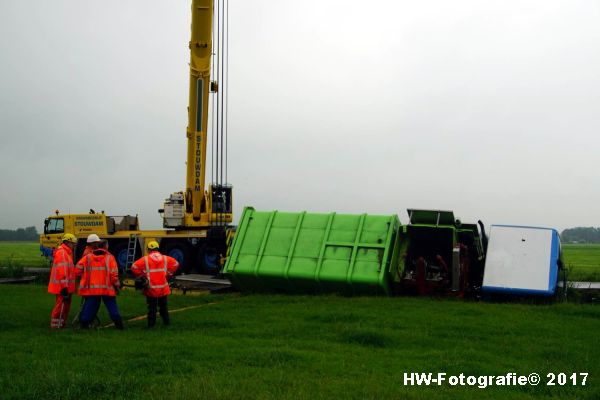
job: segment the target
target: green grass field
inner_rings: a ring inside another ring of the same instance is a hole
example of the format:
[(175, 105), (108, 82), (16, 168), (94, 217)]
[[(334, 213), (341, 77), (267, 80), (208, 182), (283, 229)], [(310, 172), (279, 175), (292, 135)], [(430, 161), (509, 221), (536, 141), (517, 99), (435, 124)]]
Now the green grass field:
[(565, 266), (569, 269), (568, 278), (569, 280), (578, 281), (600, 281), (600, 245), (596, 244), (568, 244), (563, 246), (563, 255)]
[[(500, 399), (600, 399), (600, 348), (597, 334), (600, 329), (600, 310), (597, 306), (561, 303), (550, 305), (501, 304), (420, 298), (254, 295), (170, 296), (170, 309), (200, 305), (201, 307), (172, 313), (172, 327), (145, 330), (145, 321), (128, 322), (124, 332), (109, 328), (91, 331), (50, 331), (48, 326), (53, 297), (40, 285), (2, 285), (0, 289), (0, 339), (1, 346), (0, 371), (1, 398), (116, 399), (208, 398), (213, 399), (315, 398)], [(403, 372), (424, 372), (475, 375), (501, 375), (512, 371), (521, 374), (540, 373), (543, 383), (538, 386), (476, 388), (444, 385), (431, 387), (404, 386)], [(139, 293), (122, 292), (117, 300), (126, 319), (145, 314), (144, 299)], [(589, 372), (586, 386), (546, 386), (546, 375), (551, 372), (571, 374), (577, 372)], [(109, 321), (103, 308), (100, 317), (103, 322)], [(72, 317), (80, 303), (76, 296)]]
[(35, 242), (4, 242), (0, 241), (0, 266), (10, 263), (19, 265), (23, 267), (43, 267), (48, 266), (46, 259), (40, 255), (39, 243)]

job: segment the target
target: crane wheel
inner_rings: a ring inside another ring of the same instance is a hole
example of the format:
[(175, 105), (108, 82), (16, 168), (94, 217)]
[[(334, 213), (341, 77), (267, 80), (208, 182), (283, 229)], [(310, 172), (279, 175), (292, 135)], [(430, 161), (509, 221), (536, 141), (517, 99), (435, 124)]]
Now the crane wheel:
[(203, 246), (199, 251), (197, 255), (197, 263), (201, 268), (203, 274), (214, 275), (218, 274), (221, 268), (220, 263), (220, 256), (219, 252), (215, 249), (208, 246)]
[(179, 273), (188, 273), (192, 272), (193, 267), (192, 262), (191, 251), (190, 247), (187, 243), (179, 242), (173, 242), (165, 244), (163, 249), (161, 245), (161, 252), (166, 255), (172, 257), (177, 260), (180, 266), (178, 272)]
[(127, 260), (127, 256), (128, 246), (127, 242), (117, 242), (113, 247), (112, 243), (109, 243), (109, 249), (110, 253), (114, 256), (117, 262), (118, 268), (120, 273), (124, 273)]

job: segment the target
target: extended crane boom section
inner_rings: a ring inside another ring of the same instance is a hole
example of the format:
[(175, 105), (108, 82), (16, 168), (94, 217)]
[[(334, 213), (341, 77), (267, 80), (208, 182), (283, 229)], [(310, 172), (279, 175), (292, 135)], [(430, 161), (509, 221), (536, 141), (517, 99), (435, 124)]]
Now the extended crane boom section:
[[(51, 258), (54, 250), (60, 244), (64, 233), (73, 233), (79, 242), (74, 257), (78, 259), (82, 256), (88, 235), (95, 234), (108, 242), (109, 249), (117, 260), (121, 271), (126, 272), (134, 260), (146, 253), (148, 242), (159, 241), (161, 253), (176, 258), (180, 265), (180, 271), (186, 273), (195, 271), (214, 275), (221, 270), (235, 227), (231, 226), (232, 219), (232, 188), (227, 182), (227, 58), (228, 0), (192, 0), (189, 73), (189, 101), (188, 108), (186, 174), (185, 190), (174, 192), (165, 200), (163, 208), (158, 211), (162, 216), (164, 230), (141, 230), (137, 216), (113, 217), (90, 210), (90, 214), (61, 214), (58, 210), (46, 219), (44, 233), (40, 238), (40, 249), (45, 256)], [(211, 139), (211, 153), (207, 156), (209, 135)], [(211, 171), (210, 185), (206, 181), (207, 170)], [(207, 157), (212, 162), (208, 169)]]
[(185, 199), (186, 203), (186, 214), (192, 214), (192, 225), (198, 223), (201, 219), (202, 213), (206, 211), (206, 206), (204, 194), (205, 190), (205, 181), (209, 92), (210, 82), (210, 67), (212, 48), (212, 42), (213, 0), (193, 0), (192, 8), (191, 39), (189, 43), (190, 53), (190, 70), (188, 116), (187, 137), (187, 171)]
[[(164, 228), (187, 229), (203, 229), (216, 225), (222, 226), (232, 222), (232, 187), (222, 182), (216, 182), (206, 188), (207, 151), (209, 112), (209, 101), (214, 101), (218, 105), (212, 109), (217, 111), (211, 115), (214, 130), (215, 120), (217, 132), (223, 127), (223, 107), (219, 107), (219, 102), (223, 103), (223, 93), (219, 93), (219, 79), (224, 80), (226, 75), (219, 75), (219, 68), (211, 69), (211, 64), (214, 65), (213, 55), (214, 51), (213, 37), (217, 39), (216, 58), (218, 65), (223, 63), (223, 44), (221, 28), (224, 24), (225, 7), (218, 7), (218, 31), (213, 34), (215, 11), (213, 0), (192, 0), (191, 39), (189, 43), (190, 55), (190, 69), (187, 137), (186, 188), (184, 192), (174, 192), (165, 202), (162, 211)], [(219, 159), (222, 155), (218, 151), (213, 153), (213, 161), (218, 165), (223, 163)], [(217, 143), (217, 148), (222, 149), (223, 142)], [(214, 97), (210, 99), (211, 91)]]

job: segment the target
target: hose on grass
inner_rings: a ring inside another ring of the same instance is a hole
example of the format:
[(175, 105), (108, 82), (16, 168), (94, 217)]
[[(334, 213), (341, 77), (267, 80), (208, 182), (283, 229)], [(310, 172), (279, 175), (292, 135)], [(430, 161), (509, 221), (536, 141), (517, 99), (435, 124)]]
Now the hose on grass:
[[(169, 310), (170, 315), (172, 313), (181, 312), (193, 309), (195, 309), (203, 307), (222, 303), (222, 301), (220, 302), (211, 302), (198, 305), (190, 306), (171, 310)], [(141, 321), (147, 319), (147, 315), (145, 313), (144, 315), (136, 316), (125, 321), (128, 322), (132, 322)], [(99, 328), (101, 329), (107, 328), (115, 326), (114, 325), (114, 323), (109, 323), (111, 324), (104, 325)]]

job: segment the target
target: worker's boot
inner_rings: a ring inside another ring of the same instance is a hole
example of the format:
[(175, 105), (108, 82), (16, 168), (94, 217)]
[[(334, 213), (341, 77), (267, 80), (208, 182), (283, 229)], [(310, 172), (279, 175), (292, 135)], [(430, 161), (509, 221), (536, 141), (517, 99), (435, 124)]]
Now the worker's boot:
[(148, 328), (152, 328), (154, 327), (156, 322), (157, 302), (156, 298), (151, 297), (147, 295), (146, 299), (148, 307), (147, 320), (148, 324)]
[(122, 318), (119, 318), (115, 320), (114, 321), (115, 328), (119, 330), (123, 330), (124, 328), (124, 326)]
[(156, 320), (156, 313), (155, 311), (153, 312), (149, 312), (147, 317), (148, 323), (148, 328), (152, 328), (155, 326)]
[(164, 310), (160, 310), (160, 314), (164, 325), (166, 326), (170, 325), (170, 317), (167, 309), (162, 309)]

